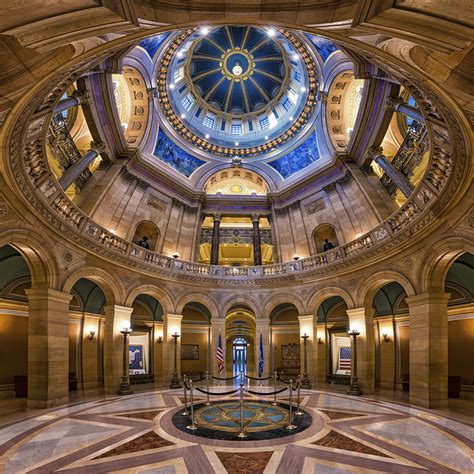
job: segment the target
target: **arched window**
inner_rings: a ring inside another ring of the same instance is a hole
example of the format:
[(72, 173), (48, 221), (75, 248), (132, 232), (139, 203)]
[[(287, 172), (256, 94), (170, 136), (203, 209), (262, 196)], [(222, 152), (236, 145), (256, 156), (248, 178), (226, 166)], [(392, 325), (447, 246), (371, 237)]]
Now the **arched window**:
[(339, 242), (335, 228), (329, 224), (322, 224), (317, 226), (313, 232), (313, 240), (316, 251), (316, 253), (320, 253), (324, 251), (325, 238), (335, 247), (339, 246)]
[(150, 248), (150, 250), (156, 250), (159, 244), (160, 238), (160, 232), (157, 226), (153, 222), (149, 221), (142, 221), (136, 227), (132, 241), (136, 244), (144, 237), (147, 237)]

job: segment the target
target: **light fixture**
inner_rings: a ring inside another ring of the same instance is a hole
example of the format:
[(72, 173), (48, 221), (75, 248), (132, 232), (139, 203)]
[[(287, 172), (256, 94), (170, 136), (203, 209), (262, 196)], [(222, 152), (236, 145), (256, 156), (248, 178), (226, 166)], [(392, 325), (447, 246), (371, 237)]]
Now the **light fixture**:
[(348, 330), (348, 335), (351, 336), (356, 337), (360, 335), (360, 332), (355, 328)]
[(158, 344), (161, 344), (163, 342), (163, 338), (162, 336), (158, 336), (157, 341)]
[(175, 86), (172, 82), (169, 86), (170, 89), (174, 89), (175, 87)]
[(114, 229), (108, 229), (110, 233), (114, 234), (115, 235), (116, 234), (116, 230)]
[(122, 329), (120, 332), (125, 335), (126, 334), (128, 334), (132, 332), (131, 330), (131, 326), (130, 321), (123, 321), (122, 325)]
[(235, 76), (239, 76), (243, 73), (243, 69), (241, 65), (240, 61), (235, 61), (232, 70), (232, 74)]
[(210, 138), (210, 135), (209, 134), (205, 134), (205, 138), (208, 139)]
[(296, 61), (300, 58), (299, 57), (297, 53), (293, 53), (292, 55), (292, 59)]
[(203, 29), (202, 27), (200, 31), (201, 33), (201, 34), (205, 36), (206, 35), (209, 33), (209, 28), (207, 27), (203, 27)]
[(301, 258), (296, 254), (293, 255), (293, 260), (297, 261), (298, 260)]
[(89, 329), (89, 334), (88, 338), (89, 340), (93, 340), (95, 334), (95, 330), (93, 329)]
[(266, 140), (270, 139), (269, 138), (269, 136), (267, 135), (263, 138)]
[(292, 117), (291, 115), (289, 118), (289, 121), (293, 121), (294, 119), (293, 115)]
[(186, 116), (183, 112), (180, 116), (181, 118), (185, 118)]
[(306, 87), (304, 86), (303, 85), (300, 89), (301, 92), (305, 92), (306, 91)]
[(235, 146), (239, 146), (239, 142), (235, 142)]
[(318, 345), (322, 345), (323, 343), (322, 338), (320, 337), (318, 337), (317, 341), (318, 339)]
[(390, 342), (390, 338), (388, 334), (386, 333), (382, 334), (382, 336), (383, 342), (388, 343), (386, 342)]
[(182, 51), (178, 51), (177, 56), (178, 57), (180, 58), (183, 57), (183, 52)]
[(271, 28), (270, 27), (267, 31), (268, 36), (270, 37), (274, 37), (276, 34), (276, 33), (275, 29)]
[(171, 255), (174, 259), (178, 259), (179, 258), (179, 254), (178, 252), (175, 252)]

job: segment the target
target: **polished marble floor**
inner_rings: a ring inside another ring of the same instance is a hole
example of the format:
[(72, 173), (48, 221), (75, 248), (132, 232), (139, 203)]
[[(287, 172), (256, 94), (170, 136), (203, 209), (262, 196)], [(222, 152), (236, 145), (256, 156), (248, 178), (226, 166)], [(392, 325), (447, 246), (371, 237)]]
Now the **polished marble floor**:
[[(183, 405), (183, 390), (155, 390), (122, 397), (102, 397), (54, 409), (24, 413), (18, 411), (0, 426), (0, 472), (10, 473), (83, 472), (157, 473), (164, 474), (191, 472), (196, 474), (219, 473), (322, 473), (433, 472), (437, 473), (474, 472), (472, 453), (474, 446), (474, 419), (421, 409), (378, 397), (351, 397), (339, 392), (309, 390), (301, 392), (301, 406), (312, 418), (311, 426), (300, 432), (278, 439), (234, 441), (204, 438), (180, 430), (173, 425), (172, 418)], [(231, 401), (233, 397), (219, 396), (214, 399)], [(288, 396), (283, 393), (279, 400), (286, 404)], [(259, 397), (248, 395), (249, 404)], [(201, 404), (205, 399), (196, 399), (195, 404)], [(226, 388), (213, 387), (218, 391)]]

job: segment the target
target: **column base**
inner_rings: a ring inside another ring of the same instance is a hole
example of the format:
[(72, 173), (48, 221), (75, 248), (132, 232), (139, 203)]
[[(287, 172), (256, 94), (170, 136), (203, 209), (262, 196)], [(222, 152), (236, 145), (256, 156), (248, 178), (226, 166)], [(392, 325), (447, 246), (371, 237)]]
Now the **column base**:
[(181, 380), (180, 379), (177, 373), (175, 373), (171, 381), (170, 388), (173, 389), (177, 389), (182, 388)]
[(359, 386), (358, 379), (359, 378), (355, 377), (351, 380), (349, 391), (348, 389), (346, 393), (349, 395), (355, 396), (359, 396), (363, 393)]
[(122, 382), (119, 389), (118, 394), (121, 395), (129, 395), (134, 393), (131, 389), (129, 377), (127, 376), (122, 376)]

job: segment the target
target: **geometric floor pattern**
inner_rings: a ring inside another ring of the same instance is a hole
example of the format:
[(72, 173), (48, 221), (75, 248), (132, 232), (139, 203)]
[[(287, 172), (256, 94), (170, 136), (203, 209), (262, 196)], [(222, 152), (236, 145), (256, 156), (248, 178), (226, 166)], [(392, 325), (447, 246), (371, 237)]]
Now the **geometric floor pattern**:
[[(432, 472), (439, 473), (474, 472), (472, 453), (474, 446), (474, 424), (406, 405), (362, 397), (356, 399), (342, 394), (309, 390), (301, 392), (301, 407), (312, 416), (312, 425), (302, 432), (282, 438), (259, 441), (226, 441), (202, 438), (177, 430), (171, 422), (172, 416), (181, 405), (181, 390), (163, 390), (121, 397), (112, 397), (49, 410), (0, 427), (0, 472), (13, 473), (102, 473), (111, 472), (171, 474), (188, 472), (197, 474), (218, 473), (325, 473)], [(222, 401), (233, 399), (223, 396), (218, 398)], [(195, 403), (204, 402), (198, 398)]]

